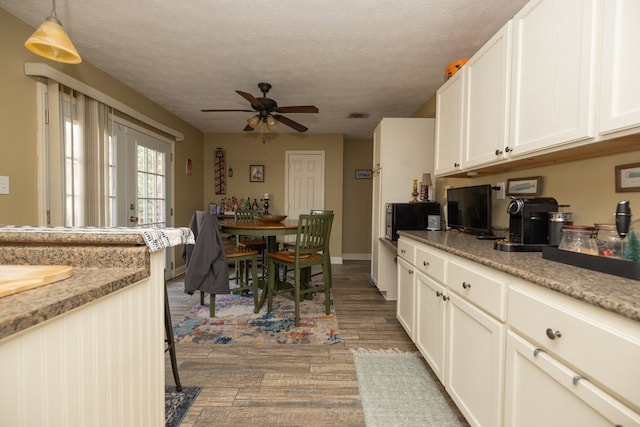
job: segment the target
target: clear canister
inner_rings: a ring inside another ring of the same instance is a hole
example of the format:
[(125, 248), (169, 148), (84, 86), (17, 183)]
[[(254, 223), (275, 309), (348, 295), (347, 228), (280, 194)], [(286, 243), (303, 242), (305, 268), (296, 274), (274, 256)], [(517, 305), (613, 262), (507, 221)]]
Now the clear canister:
[(598, 247), (595, 238), (593, 237), (595, 228), (591, 226), (581, 226), (567, 225), (562, 227), (562, 238), (559, 244), (558, 248), (564, 250), (593, 255), (598, 255)]
[(624, 243), (617, 231), (615, 224), (595, 224), (596, 240), (599, 255), (602, 256), (617, 258), (624, 258)]

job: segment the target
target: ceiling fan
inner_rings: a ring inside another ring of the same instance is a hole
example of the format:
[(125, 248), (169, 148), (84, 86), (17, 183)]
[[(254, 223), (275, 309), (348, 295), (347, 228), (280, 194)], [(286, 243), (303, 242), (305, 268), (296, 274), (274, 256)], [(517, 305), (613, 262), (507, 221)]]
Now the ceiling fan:
[(271, 130), (275, 127), (276, 123), (279, 122), (294, 129), (299, 132), (306, 132), (308, 128), (280, 114), (272, 114), (275, 113), (318, 113), (319, 111), (317, 107), (311, 105), (305, 106), (289, 106), (279, 107), (276, 101), (267, 97), (267, 94), (272, 86), (268, 83), (262, 82), (257, 84), (263, 96), (257, 98), (250, 94), (242, 91), (236, 90), (237, 93), (247, 100), (251, 104), (252, 110), (232, 109), (202, 109), (201, 112), (257, 112), (256, 115), (247, 120), (247, 124), (243, 130), (250, 131), (257, 129), (259, 126), (262, 131), (266, 129)]

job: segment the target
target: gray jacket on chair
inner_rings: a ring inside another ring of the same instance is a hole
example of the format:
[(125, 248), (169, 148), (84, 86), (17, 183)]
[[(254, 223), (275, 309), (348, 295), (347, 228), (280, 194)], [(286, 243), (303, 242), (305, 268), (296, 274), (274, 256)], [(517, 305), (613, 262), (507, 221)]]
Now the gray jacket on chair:
[(226, 294), (230, 293), (229, 282), (229, 270), (218, 222), (215, 216), (203, 211), (198, 211), (192, 217), (189, 224), (195, 238), (195, 245), (185, 245), (182, 255), (186, 263), (185, 288), (185, 293), (192, 294), (197, 290), (211, 294)]

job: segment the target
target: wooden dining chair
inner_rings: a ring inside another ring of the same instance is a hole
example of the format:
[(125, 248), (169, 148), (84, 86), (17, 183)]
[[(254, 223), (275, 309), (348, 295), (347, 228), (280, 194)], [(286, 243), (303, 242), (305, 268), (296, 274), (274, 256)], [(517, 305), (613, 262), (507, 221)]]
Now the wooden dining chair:
[[(326, 315), (330, 313), (330, 300), (331, 278), (329, 247), (329, 242), (333, 216), (332, 212), (324, 214), (305, 214), (299, 216), (295, 247), (293, 251), (286, 251), (274, 252), (267, 254), (268, 273), (268, 312), (272, 311), (273, 296), (281, 296), (293, 300), (295, 304), (295, 325), (300, 326), (300, 302), (307, 295), (311, 295), (318, 292), (324, 292)], [(322, 267), (323, 277), (322, 283), (314, 285), (310, 282), (305, 284), (302, 278), (303, 270), (318, 265)], [(283, 282), (276, 279), (276, 271), (280, 266), (293, 270), (293, 283), (285, 276)]]

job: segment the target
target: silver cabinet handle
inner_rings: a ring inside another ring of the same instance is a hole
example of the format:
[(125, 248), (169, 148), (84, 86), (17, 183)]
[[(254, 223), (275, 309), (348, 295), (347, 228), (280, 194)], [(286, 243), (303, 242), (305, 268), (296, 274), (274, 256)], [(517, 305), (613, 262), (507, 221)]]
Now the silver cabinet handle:
[(462, 285), (463, 289), (469, 289), (471, 287), (471, 283), (463, 282), (462, 281)]
[(537, 357), (540, 352), (544, 352), (544, 350), (539, 348), (535, 348), (537, 349), (534, 349), (533, 354), (534, 357)]
[(560, 338), (562, 335), (560, 331), (554, 331), (553, 329), (549, 328), (546, 329), (546, 334), (549, 339), (554, 340), (557, 338)]
[(577, 385), (577, 383), (583, 378), (579, 375), (574, 375), (572, 379), (573, 385)]

